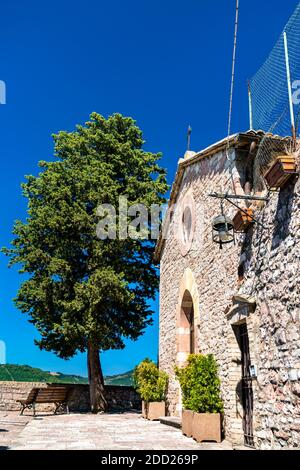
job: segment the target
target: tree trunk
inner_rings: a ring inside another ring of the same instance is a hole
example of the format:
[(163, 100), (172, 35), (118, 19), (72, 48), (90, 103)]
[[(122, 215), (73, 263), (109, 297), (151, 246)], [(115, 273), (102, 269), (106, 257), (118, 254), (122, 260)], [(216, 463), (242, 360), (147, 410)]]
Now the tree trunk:
[(99, 350), (94, 346), (92, 342), (88, 342), (88, 347), (87, 353), (88, 371), (89, 383), (90, 397), (91, 409), (92, 413), (96, 413), (106, 411), (107, 407), (107, 402), (105, 396), (104, 381), (100, 361)]

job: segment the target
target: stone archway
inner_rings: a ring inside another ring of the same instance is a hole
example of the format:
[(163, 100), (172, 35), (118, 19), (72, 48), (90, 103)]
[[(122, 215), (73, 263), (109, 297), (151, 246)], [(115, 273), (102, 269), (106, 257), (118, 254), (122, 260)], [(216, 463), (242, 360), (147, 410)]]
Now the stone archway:
[[(199, 353), (198, 338), (199, 312), (199, 298), (195, 278), (190, 268), (186, 268), (180, 284), (179, 293), (176, 316), (176, 365), (180, 367), (184, 366), (188, 357), (191, 352), (195, 353)], [(182, 408), (182, 403), (181, 390), (177, 381), (177, 394), (176, 415), (181, 416)]]
[(195, 334), (194, 313), (194, 309), (193, 300), (189, 291), (185, 290), (181, 304), (180, 313), (180, 322), (178, 338), (178, 352), (182, 354), (193, 354), (195, 351)]
[(184, 273), (183, 277), (180, 284), (179, 294), (176, 319), (177, 319), (176, 332), (176, 342), (177, 350), (176, 361), (178, 366), (184, 365), (189, 354), (192, 353), (196, 353), (199, 351), (198, 344), (197, 332), (199, 321), (199, 297), (195, 279), (191, 270), (187, 268)]

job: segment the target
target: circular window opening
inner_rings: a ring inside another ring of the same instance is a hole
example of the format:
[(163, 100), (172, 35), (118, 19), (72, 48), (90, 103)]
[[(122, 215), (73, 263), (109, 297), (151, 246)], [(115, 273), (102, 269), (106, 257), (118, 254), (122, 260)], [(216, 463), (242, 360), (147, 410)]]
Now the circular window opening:
[(188, 243), (190, 241), (192, 228), (192, 214), (191, 209), (188, 205), (184, 210), (182, 216), (182, 221), (183, 239), (184, 243)]
[(177, 222), (176, 226), (178, 230), (177, 236), (179, 244), (180, 251), (182, 256), (186, 256), (190, 250), (193, 242), (196, 225), (196, 220), (195, 205), (193, 197), (191, 193), (188, 193), (180, 203), (177, 217)]

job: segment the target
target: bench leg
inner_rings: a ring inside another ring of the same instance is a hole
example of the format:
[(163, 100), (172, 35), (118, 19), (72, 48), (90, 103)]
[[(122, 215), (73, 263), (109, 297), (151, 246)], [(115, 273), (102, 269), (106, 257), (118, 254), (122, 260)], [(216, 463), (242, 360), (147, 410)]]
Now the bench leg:
[(33, 412), (33, 416), (36, 417), (36, 413), (35, 404), (34, 402), (32, 405)]
[(62, 403), (55, 403), (56, 408), (55, 409), (54, 413), (55, 415), (62, 409), (63, 405)]
[(26, 407), (26, 405), (22, 404), (21, 406), (20, 415), (23, 415), (23, 413)]
[(67, 412), (68, 415), (69, 413), (69, 407), (67, 403), (55, 403), (56, 407), (54, 413), (55, 414), (57, 414), (59, 410)]

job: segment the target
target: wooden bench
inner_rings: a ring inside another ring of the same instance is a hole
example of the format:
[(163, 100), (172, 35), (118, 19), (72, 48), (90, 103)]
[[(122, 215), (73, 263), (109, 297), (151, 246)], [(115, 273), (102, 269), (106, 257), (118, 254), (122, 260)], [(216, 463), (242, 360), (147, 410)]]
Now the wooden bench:
[(70, 389), (69, 387), (59, 386), (49, 386), (46, 388), (33, 388), (29, 394), (26, 400), (16, 400), (21, 404), (21, 408), (20, 415), (22, 415), (25, 409), (33, 409), (33, 415), (36, 416), (36, 412), (35, 405), (40, 404), (54, 403), (56, 407), (54, 413), (55, 414), (60, 410), (67, 411), (65, 412), (69, 413), (68, 401), (68, 397)]

